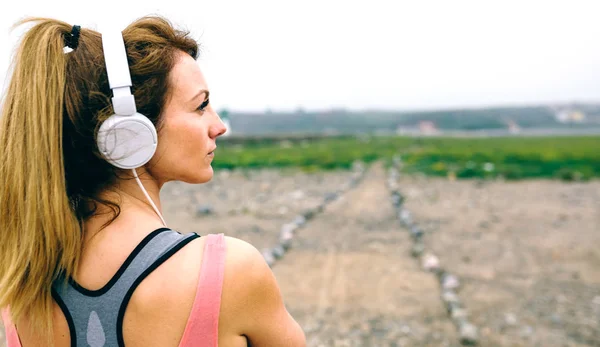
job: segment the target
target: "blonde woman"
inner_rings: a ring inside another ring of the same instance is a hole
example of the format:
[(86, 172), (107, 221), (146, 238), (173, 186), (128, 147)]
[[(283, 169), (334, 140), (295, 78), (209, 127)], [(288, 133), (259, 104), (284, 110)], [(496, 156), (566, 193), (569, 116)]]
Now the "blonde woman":
[[(31, 18), (19, 23), (32, 25), (24, 35), (14, 58), (12, 76), (2, 106), (0, 127), (0, 302), (9, 347), (52, 346), (141, 346), (145, 347), (192, 346), (305, 346), (304, 333), (285, 308), (276, 280), (258, 250), (244, 241), (219, 235), (184, 234), (168, 228), (161, 215), (160, 188), (167, 182), (175, 180), (199, 184), (211, 180), (217, 138), (227, 130), (210, 104), (210, 91), (197, 63), (198, 45), (186, 32), (175, 29), (165, 18), (153, 16), (134, 21), (109, 43), (108, 35), (53, 19)], [(137, 134), (114, 140), (103, 132), (117, 118), (138, 117), (127, 130), (145, 131), (142, 157), (136, 154), (131, 161), (122, 161), (115, 153), (129, 155), (121, 140), (138, 142)]]

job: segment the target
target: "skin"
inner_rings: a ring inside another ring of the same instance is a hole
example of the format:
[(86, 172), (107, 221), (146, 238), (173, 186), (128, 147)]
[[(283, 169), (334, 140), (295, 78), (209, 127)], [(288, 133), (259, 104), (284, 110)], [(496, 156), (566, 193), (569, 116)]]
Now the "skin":
[[(207, 83), (196, 61), (185, 53), (178, 53), (178, 61), (169, 76), (173, 93), (164, 110), (164, 124), (159, 133), (157, 152), (148, 164), (136, 170), (146, 190), (160, 211), (160, 190), (164, 183), (177, 180), (195, 184), (208, 182), (213, 176), (211, 152), (216, 148), (216, 139), (227, 130), (209, 103), (204, 110), (197, 110), (209, 95)], [(258, 346), (280, 346), (293, 347), (306, 345), (304, 333), (285, 308), (280, 290), (273, 274), (256, 248), (242, 240), (226, 237), (227, 252), (219, 321), (219, 347)], [(135, 291), (125, 313), (123, 328), (125, 343), (128, 347), (178, 346), (193, 304), (203, 257), (204, 241), (202, 237), (191, 242), (170, 258), (146, 278)], [(84, 247), (76, 281), (85, 288), (95, 291), (106, 284), (141, 240), (152, 231), (163, 225), (134, 179), (124, 179), (115, 186), (121, 199), (121, 214), (113, 223), (100, 231), (101, 227), (110, 217), (101, 210), (84, 224)], [(70, 347), (69, 327), (60, 308), (55, 303), (54, 312), (55, 346)], [(17, 327), (23, 347), (38, 346), (45, 344), (29, 327), (26, 317)], [(112, 193), (104, 192), (110, 198)]]

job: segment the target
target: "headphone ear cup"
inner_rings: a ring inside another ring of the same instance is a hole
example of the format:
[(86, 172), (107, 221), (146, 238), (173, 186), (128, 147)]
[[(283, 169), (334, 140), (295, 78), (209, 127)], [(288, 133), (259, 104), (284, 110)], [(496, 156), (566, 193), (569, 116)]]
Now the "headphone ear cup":
[(122, 169), (132, 169), (140, 167), (147, 163), (151, 159), (155, 152), (157, 147), (157, 133), (155, 127), (149, 119), (140, 113), (136, 113), (133, 115), (124, 116), (120, 115), (113, 115), (103, 122), (98, 132), (97, 141), (98, 148), (103, 157), (110, 163), (115, 166)]

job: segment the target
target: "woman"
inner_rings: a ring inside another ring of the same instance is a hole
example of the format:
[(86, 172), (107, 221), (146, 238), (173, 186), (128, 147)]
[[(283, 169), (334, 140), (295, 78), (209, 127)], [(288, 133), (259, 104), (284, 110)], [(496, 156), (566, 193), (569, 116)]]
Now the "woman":
[(176, 29), (164, 18), (144, 17), (132, 23), (119, 35), (130, 82), (124, 89), (131, 90), (133, 106), (156, 135), (150, 154), (138, 168), (119, 164), (103, 146), (110, 142), (102, 130), (113, 113), (119, 113), (123, 89), (107, 74), (108, 36), (52, 19), (34, 18), (20, 22), (34, 24), (23, 37), (15, 57), (12, 77), (3, 104), (0, 122), (0, 224), (0, 300), (9, 346), (200, 346), (305, 346), (305, 338), (301, 329), (287, 311), (274, 276), (258, 251), (244, 241), (219, 235), (181, 234), (166, 227), (160, 212), (159, 191), (166, 182), (177, 180), (189, 183), (204, 183), (211, 179), (216, 138), (225, 132), (225, 127), (209, 103), (209, 89), (197, 63), (198, 45), (187, 33)]

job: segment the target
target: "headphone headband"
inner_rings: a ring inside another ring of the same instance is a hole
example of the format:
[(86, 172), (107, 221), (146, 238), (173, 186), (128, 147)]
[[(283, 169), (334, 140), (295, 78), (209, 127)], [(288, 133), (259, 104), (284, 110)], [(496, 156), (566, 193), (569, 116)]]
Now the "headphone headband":
[(110, 88), (114, 91), (112, 100), (114, 113), (120, 115), (132, 115), (136, 113), (135, 101), (130, 89), (132, 85), (127, 57), (124, 41), (121, 31), (110, 29), (102, 31), (102, 42), (106, 66)]
[(166, 224), (160, 212), (156, 207), (137, 175), (136, 168), (145, 165), (153, 156), (157, 147), (157, 134), (154, 124), (144, 115), (137, 113), (134, 96), (130, 93), (132, 84), (124, 41), (121, 31), (110, 28), (102, 31), (102, 42), (107, 73), (110, 87), (113, 92), (112, 102), (115, 113), (102, 123), (98, 132), (97, 142), (99, 150), (106, 160), (113, 165), (122, 169), (132, 169), (136, 181), (164, 225)]

